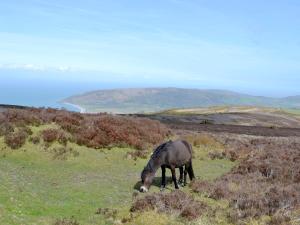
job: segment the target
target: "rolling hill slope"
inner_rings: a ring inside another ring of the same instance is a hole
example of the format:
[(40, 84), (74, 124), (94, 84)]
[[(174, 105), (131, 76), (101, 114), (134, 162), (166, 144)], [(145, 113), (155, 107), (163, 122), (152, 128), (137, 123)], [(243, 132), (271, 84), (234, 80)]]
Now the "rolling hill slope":
[(209, 90), (193, 89), (171, 88), (134, 88), (132, 89), (119, 89), (101, 90), (85, 93), (80, 95), (72, 96), (62, 101), (64, 103), (68, 103), (76, 105), (86, 109), (87, 112), (102, 112), (125, 113), (152, 112), (175, 108), (207, 107), (212, 106), (234, 105), (237, 106), (265, 106), (272, 107), (295, 108), (300, 107), (300, 96), (281, 98), (274, 98), (258, 96), (254, 96), (223, 90)]

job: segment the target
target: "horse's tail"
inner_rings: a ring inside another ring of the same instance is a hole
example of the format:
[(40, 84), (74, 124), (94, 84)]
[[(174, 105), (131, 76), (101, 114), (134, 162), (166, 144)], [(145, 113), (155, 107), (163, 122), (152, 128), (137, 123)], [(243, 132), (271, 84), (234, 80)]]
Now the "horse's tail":
[(190, 160), (189, 165), (187, 169), (187, 170), (190, 180), (194, 180), (195, 178), (195, 177), (192, 164), (192, 160)]

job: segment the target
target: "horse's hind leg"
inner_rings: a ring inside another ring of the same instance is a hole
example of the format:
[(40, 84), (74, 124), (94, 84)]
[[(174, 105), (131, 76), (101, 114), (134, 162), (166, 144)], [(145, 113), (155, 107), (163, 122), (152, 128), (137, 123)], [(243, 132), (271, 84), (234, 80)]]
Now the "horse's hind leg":
[(185, 165), (184, 174), (184, 181), (183, 185), (186, 186), (187, 182), (187, 172), (188, 174), (187, 169)]
[(189, 165), (187, 169), (187, 171), (189, 175), (190, 180), (193, 181), (191, 180), (195, 179), (194, 170), (193, 172), (192, 160), (191, 162), (190, 160)]
[(181, 167), (179, 167), (180, 172), (179, 183), (181, 186), (184, 186), (183, 181), (183, 177), (184, 169), (182, 165)]
[(166, 179), (165, 174), (166, 170), (165, 166), (161, 166), (162, 174), (161, 186), (161, 190), (163, 190), (165, 188), (166, 184)]
[(175, 167), (173, 166), (171, 166), (172, 178), (173, 181), (175, 186), (175, 189), (179, 189), (177, 182), (176, 175)]

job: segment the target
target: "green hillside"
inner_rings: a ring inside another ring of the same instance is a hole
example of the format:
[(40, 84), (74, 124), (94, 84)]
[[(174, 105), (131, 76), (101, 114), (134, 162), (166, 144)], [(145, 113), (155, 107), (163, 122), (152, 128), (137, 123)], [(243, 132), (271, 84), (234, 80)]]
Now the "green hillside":
[(192, 89), (170, 88), (142, 88), (140, 89), (122, 89), (100, 90), (86, 93), (65, 99), (61, 102), (73, 104), (85, 109), (88, 112), (104, 112), (123, 113), (154, 112), (174, 108), (180, 108), (203, 107), (228, 105), (241, 106), (263, 106), (274, 107), (295, 108), (300, 107), (300, 102), (299, 97), (275, 98), (255, 96), (222, 90), (208, 90)]

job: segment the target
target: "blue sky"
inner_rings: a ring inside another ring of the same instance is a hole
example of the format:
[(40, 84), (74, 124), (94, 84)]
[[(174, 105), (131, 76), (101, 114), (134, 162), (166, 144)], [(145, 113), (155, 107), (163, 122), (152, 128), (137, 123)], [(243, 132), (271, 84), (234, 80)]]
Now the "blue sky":
[(0, 74), (2, 81), (13, 80), (20, 81), (25, 79), (81, 82), (124, 83), (124, 86), (169, 86), (226, 89), (260, 95), (279, 96), (300, 94), (300, 1), (296, 0), (189, 0), (161, 0), (157, 1), (143, 0), (50, 0), (28, 0), (24, 1), (10, 0), (0, 2)]

